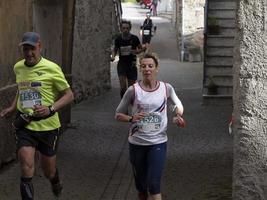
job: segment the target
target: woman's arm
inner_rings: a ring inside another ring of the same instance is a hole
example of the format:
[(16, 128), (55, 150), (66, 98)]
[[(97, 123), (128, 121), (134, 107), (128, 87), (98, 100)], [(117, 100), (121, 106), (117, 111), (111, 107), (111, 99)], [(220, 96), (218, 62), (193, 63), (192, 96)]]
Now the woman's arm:
[(175, 112), (175, 116), (173, 118), (173, 123), (177, 124), (179, 127), (184, 128), (186, 125), (186, 123), (182, 116), (184, 111), (183, 105), (182, 104), (180, 100), (176, 94), (174, 88), (169, 84), (167, 84), (168, 91), (170, 96), (169, 96), (172, 101), (175, 105), (173, 111)]
[(169, 97), (175, 106), (174, 107), (173, 111), (174, 111), (176, 115), (182, 116), (184, 111), (183, 105), (182, 104), (180, 100), (175, 92), (174, 88), (169, 84), (167, 82), (167, 88), (169, 96)]
[(134, 90), (133, 86), (130, 86), (125, 93), (121, 101), (116, 110), (115, 117), (115, 118), (117, 121), (126, 122), (131, 122), (132, 120), (132, 116), (128, 115), (128, 107), (131, 103), (134, 97)]

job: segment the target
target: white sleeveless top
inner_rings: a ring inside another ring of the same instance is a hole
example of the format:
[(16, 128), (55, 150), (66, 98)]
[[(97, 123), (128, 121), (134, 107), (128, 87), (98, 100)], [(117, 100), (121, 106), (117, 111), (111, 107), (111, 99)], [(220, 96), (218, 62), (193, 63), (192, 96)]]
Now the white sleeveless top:
[(137, 113), (144, 112), (149, 114), (138, 122), (133, 123), (130, 129), (129, 136), (129, 142), (133, 144), (142, 145), (150, 145), (163, 143), (167, 141), (167, 136), (166, 132), (167, 128), (167, 91), (166, 84), (162, 82), (159, 82), (158, 86), (155, 90), (151, 91), (147, 91), (141, 87), (139, 83), (135, 83), (133, 86), (135, 95), (132, 108), (132, 113), (133, 115)]

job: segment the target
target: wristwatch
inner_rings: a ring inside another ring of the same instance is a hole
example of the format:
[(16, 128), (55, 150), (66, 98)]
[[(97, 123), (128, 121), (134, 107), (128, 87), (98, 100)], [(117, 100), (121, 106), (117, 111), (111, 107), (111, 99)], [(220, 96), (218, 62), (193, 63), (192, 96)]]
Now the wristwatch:
[(55, 114), (55, 109), (53, 105), (49, 105), (51, 106), (48, 106), (50, 112), (50, 116), (51, 115)]
[(132, 123), (133, 117), (134, 116), (130, 116), (129, 121), (131, 123)]

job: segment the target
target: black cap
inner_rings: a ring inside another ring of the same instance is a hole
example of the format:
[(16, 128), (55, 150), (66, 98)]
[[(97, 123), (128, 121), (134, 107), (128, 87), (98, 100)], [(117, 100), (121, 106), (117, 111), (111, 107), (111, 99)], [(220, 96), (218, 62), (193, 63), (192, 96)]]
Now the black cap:
[(22, 40), (20, 44), (19, 44), (20, 46), (26, 44), (34, 46), (36, 46), (39, 41), (40, 43), (40, 35), (38, 33), (34, 32), (27, 32), (23, 34)]

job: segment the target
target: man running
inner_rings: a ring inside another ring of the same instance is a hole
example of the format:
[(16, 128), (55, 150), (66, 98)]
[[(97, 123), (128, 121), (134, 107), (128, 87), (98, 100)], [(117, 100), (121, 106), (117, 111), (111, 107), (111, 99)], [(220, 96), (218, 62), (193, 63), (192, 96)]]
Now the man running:
[(117, 67), (117, 71), (119, 79), (120, 85), (120, 93), (121, 99), (128, 87), (135, 83), (137, 79), (137, 78), (136, 55), (142, 51), (143, 51), (142, 46), (138, 37), (130, 32), (132, 26), (130, 21), (123, 20), (121, 23), (121, 32), (122, 32), (115, 40), (115, 45), (114, 49), (112, 53), (111, 60), (114, 61), (116, 54), (119, 53), (119, 59)]
[(59, 177), (59, 173), (56, 167), (56, 153), (57, 151), (60, 123), (59, 117), (57, 112), (66, 105), (71, 103), (74, 98), (72, 91), (60, 67), (56, 64), (46, 59), (41, 56), (41, 42), (39, 34), (34, 32), (26, 32), (23, 36), (22, 40), (19, 46), (21, 47), (24, 59), (15, 64), (14, 69), (18, 88), (16, 96), (10, 106), (0, 112), (0, 117), (7, 117), (16, 111), (18, 112), (16, 119), (13, 123), (15, 130), (16, 141), (18, 157), (20, 162), (21, 172), (20, 192), (22, 200), (34, 200), (34, 190), (32, 180), (35, 168), (34, 161), (36, 150), (40, 152), (41, 165), (45, 176), (51, 182), (52, 191), (56, 197), (60, 196), (62, 191), (62, 184)]
[(142, 43), (145, 47), (147, 52), (148, 51), (150, 50), (150, 44), (152, 36), (156, 33), (157, 28), (153, 23), (153, 22), (151, 18), (150, 19), (151, 15), (148, 11), (146, 14), (146, 18), (140, 27), (140, 34), (142, 37)]

